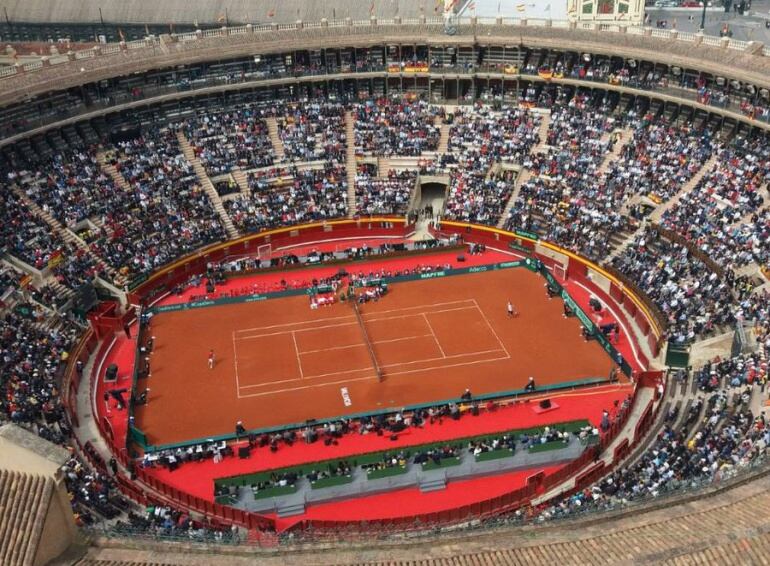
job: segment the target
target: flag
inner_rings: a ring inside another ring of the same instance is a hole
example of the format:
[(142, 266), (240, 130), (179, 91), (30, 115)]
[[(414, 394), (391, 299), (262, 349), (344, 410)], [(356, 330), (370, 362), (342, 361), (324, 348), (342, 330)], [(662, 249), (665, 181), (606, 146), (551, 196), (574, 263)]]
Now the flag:
[(220, 14), (218, 17), (218, 23), (224, 23), (226, 20), (226, 18), (224, 14)]
[(196, 28), (200, 27), (199, 26), (197, 18), (195, 18), (194, 21), (194, 27)]
[(521, 4), (517, 4), (516, 8), (518, 12), (524, 12), (526, 9), (526, 5), (522, 3)]
[(374, 15), (375, 9), (375, 4), (376, 3), (372, 2), (369, 10), (370, 16), (373, 15)]
[(476, 7), (476, 6), (475, 2), (471, 2), (468, 6), (468, 9), (474, 11), (475, 11)]
[(618, 15), (618, 19), (623, 19), (625, 17), (625, 13), (621, 13)]
[(273, 18), (275, 15), (275, 11), (276, 10), (272, 9), (268, 11), (267, 16), (269, 18)]
[(145, 28), (146, 36), (149, 36), (150, 34), (149, 28), (147, 24), (145, 24)]

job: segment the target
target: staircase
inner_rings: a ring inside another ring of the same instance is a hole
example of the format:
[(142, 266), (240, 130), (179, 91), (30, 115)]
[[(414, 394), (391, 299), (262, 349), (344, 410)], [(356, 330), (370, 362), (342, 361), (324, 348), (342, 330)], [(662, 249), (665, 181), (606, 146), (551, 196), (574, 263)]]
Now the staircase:
[(242, 194), (248, 194), (249, 190), (248, 181), (248, 177), (245, 171), (239, 168), (236, 168), (231, 171), (231, 173), (234, 179), (238, 185)]
[(532, 149), (531, 153), (535, 154), (539, 152), (544, 151), (547, 144), (547, 135), (549, 127), (550, 127), (551, 119), (550, 113), (541, 114), (541, 122), (538, 131), (538, 135), (539, 141), (537, 145)]
[(102, 170), (112, 179), (116, 186), (127, 192), (131, 190), (131, 188), (129, 184), (123, 176), (116, 168), (115, 166), (107, 162), (105, 153), (101, 151), (97, 153), (97, 160)]
[(45, 211), (29, 198), (17, 185), (13, 185), (12, 189), (15, 193), (29, 209), (35, 215), (42, 219), (50, 227), (53, 232), (61, 237), (66, 243), (71, 244), (83, 250), (92, 257), (102, 270), (114, 278), (117, 274), (116, 270), (107, 264), (91, 250), (91, 248), (70, 229), (62, 226), (51, 214)]
[[(354, 124), (354, 118), (351, 111), (346, 111), (345, 116), (346, 140), (346, 166), (348, 186), (348, 217), (351, 218), (355, 216), (357, 212), (356, 199), (356, 185), (355, 180), (357, 169)], [(378, 167), (378, 176), (380, 176), (380, 172)]]
[(674, 207), (681, 199), (685, 195), (692, 191), (706, 174), (710, 171), (717, 162), (719, 158), (715, 153), (710, 159), (706, 161), (699, 171), (686, 183), (682, 187), (670, 200), (656, 208), (650, 215), (650, 219), (655, 222), (659, 222), (665, 212)]
[(507, 220), (509, 214), (515, 203), (518, 199), (522, 185), (524, 185), (532, 176), (531, 170), (521, 168), (515, 182), (513, 191), (497, 225), (498, 230), (503, 228)]
[(48, 285), (60, 296), (64, 298), (68, 301), (72, 300), (76, 295), (75, 291), (64, 285), (54, 278), (47, 281)]
[(200, 161), (195, 155), (193, 148), (182, 132), (178, 131), (177, 136), (180, 146), (185, 157), (192, 165), (199, 180), (203, 188), (206, 192), (214, 208), (219, 215), (230, 239), (238, 238), (240, 234), (233, 224), (232, 220), (225, 209), (221, 199)]
[(275, 154), (275, 162), (285, 161), (285, 153), (283, 144), (279, 134), (278, 125), (275, 117), (268, 117), (266, 119), (269, 135)]
[(440, 136), (437, 151), (438, 154), (444, 154), (448, 152), (449, 135), (451, 126), (449, 124), (441, 123), (441, 119), (437, 117), (436, 120), (436, 125), (438, 125), (440, 129)]
[(442, 475), (441, 477), (433, 478), (421, 478), (418, 485), (421, 492), (424, 493), (442, 490), (446, 488), (446, 478)]
[(302, 501), (297, 503), (289, 503), (278, 506), (276, 510), (278, 517), (287, 517), (302, 514), (305, 512), (305, 505)]
[(632, 130), (625, 128), (627, 129), (619, 129), (614, 131), (608, 135), (608, 142), (610, 136), (616, 132), (620, 132), (620, 136), (613, 147), (612, 151), (608, 152), (597, 171), (597, 176), (603, 175), (607, 170), (611, 164), (619, 159), (622, 150), (626, 142), (632, 135)]
[(377, 178), (386, 178), (391, 168), (391, 163), (389, 159), (384, 157), (377, 157)]

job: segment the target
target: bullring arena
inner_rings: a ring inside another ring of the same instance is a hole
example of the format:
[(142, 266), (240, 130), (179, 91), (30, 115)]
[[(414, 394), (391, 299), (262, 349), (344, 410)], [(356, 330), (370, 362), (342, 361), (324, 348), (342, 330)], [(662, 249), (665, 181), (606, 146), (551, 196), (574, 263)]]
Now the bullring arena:
[(8, 5), (0, 31), (7, 46), (0, 60), (0, 311), (0, 564), (486, 564), (768, 564), (767, 350), (770, 346), (770, 81), (769, 49), (758, 34), (740, 40), (741, 16), (703, 8), (704, 32), (668, 28), (665, 8), (589, 0), (554, 4), (422, 3), (258, 3), (246, 9), (232, 1), (97, 6), (85, 0), (76, 12), (27, 0)]

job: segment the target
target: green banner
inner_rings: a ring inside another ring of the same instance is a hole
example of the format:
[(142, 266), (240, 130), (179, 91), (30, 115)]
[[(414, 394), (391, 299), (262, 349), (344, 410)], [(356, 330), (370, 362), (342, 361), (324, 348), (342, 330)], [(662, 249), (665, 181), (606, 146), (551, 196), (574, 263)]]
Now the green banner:
[(536, 241), (539, 240), (539, 236), (535, 233), (521, 230), (516, 230), (515, 229), (514, 234), (518, 236), (531, 239)]

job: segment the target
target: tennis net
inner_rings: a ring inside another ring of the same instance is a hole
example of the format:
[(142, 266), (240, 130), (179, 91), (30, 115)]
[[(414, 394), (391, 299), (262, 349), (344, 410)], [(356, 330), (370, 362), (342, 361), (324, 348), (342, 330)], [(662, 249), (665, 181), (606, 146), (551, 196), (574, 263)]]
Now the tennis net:
[(382, 382), (382, 372), (374, 352), (373, 346), (369, 338), (368, 332), (361, 315), (357, 301), (354, 298), (351, 302), (366, 345), (371, 359), (372, 364), (375, 370), (378, 380)]

